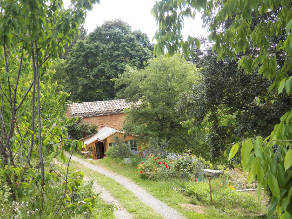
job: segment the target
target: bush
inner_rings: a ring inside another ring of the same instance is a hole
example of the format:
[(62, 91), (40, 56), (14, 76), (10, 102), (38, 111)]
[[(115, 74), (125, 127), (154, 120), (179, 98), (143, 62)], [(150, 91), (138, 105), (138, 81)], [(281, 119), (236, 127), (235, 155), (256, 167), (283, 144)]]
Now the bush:
[[(83, 183), (83, 175), (79, 172), (72, 173), (68, 176), (67, 191), (64, 200), (64, 177), (65, 171), (57, 166), (52, 166), (52, 169), (45, 173), (46, 180), (44, 188), (44, 202), (42, 208), (42, 198), (40, 194), (40, 186), (36, 180), (40, 177), (38, 172), (31, 169), (27, 170), (21, 183), (16, 184), (15, 195), (17, 197), (13, 198), (11, 190), (7, 185), (2, 175), (0, 173), (0, 181), (1, 185), (0, 190), (0, 217), (5, 216), (4, 218), (41, 218), (45, 216), (47, 218), (71, 218), (75, 216), (82, 218), (90, 218), (101, 207), (96, 205), (99, 199), (92, 191), (92, 184), (88, 183)], [(113, 213), (113, 210), (111, 206), (103, 206), (103, 209), (107, 209), (107, 212)]]
[(168, 163), (166, 159), (162, 159), (161, 157), (152, 155), (149, 155), (146, 160), (140, 163), (137, 168), (138, 168), (140, 175), (141, 178), (155, 180), (163, 178), (167, 178), (173, 175), (173, 171), (172, 166), (170, 163)]
[(194, 177), (199, 178), (203, 178), (203, 176), (202, 169), (206, 168), (210, 168), (211, 166), (210, 162), (205, 161), (203, 158), (194, 156), (195, 155), (183, 155), (174, 160), (173, 165), (174, 171), (176, 176), (178, 177), (189, 178)]
[(106, 156), (114, 158), (128, 158), (132, 156), (131, 150), (129, 145), (124, 142), (120, 141), (121, 140), (116, 140), (116, 144), (115, 142), (111, 147), (110, 146), (106, 153)]
[(88, 124), (80, 123), (81, 119), (79, 118), (73, 118), (69, 120), (67, 125), (66, 126), (68, 131), (68, 135), (69, 135), (71, 139), (78, 140), (79, 140), (85, 137), (96, 133), (97, 131), (97, 126)]
[[(212, 187), (212, 197), (214, 206), (225, 210), (228, 209), (232, 209), (240, 207), (241, 208), (248, 211), (257, 212), (261, 210), (261, 205), (259, 201), (255, 197), (250, 194), (238, 192), (234, 190), (233, 186), (224, 186), (224, 185), (216, 188)], [(187, 195), (191, 197), (191, 202), (194, 204), (212, 205), (210, 202), (209, 187), (208, 183), (204, 182), (193, 182), (185, 185), (185, 190)]]

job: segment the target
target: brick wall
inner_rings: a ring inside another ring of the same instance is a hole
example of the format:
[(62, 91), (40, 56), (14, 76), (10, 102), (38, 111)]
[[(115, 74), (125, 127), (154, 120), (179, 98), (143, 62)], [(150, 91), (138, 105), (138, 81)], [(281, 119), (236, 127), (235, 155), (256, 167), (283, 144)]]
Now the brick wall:
[(96, 125), (98, 128), (99, 129), (106, 126), (109, 127), (119, 130), (122, 128), (124, 120), (126, 115), (123, 113), (119, 114), (115, 114), (102, 116), (98, 116), (86, 118), (84, 118), (80, 121), (84, 123)]

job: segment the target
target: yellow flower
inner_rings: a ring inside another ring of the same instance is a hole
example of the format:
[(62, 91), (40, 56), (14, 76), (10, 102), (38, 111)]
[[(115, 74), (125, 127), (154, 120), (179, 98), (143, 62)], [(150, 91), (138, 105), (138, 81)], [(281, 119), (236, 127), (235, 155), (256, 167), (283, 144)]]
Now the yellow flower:
[(233, 186), (229, 185), (228, 186), (229, 188), (233, 190), (235, 190), (235, 188)]

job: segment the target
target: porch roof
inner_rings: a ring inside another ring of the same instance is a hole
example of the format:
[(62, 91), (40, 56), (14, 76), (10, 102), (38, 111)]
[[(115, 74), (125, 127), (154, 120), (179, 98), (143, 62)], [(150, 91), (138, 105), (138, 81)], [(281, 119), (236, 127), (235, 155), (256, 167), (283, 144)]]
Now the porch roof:
[(116, 133), (120, 133), (121, 132), (117, 130), (109, 127), (104, 127), (100, 129), (97, 133), (90, 137), (86, 139), (84, 139), (84, 144), (87, 145), (92, 143), (96, 141), (102, 141), (114, 134)]

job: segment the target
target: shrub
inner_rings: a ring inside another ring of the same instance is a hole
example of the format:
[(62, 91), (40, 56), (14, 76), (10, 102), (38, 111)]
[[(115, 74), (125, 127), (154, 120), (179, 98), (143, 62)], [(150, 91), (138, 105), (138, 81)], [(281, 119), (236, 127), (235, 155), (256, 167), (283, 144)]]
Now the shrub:
[(71, 138), (72, 139), (78, 140), (90, 135), (95, 134), (97, 131), (97, 126), (88, 124), (80, 123), (81, 119), (79, 118), (73, 118), (69, 120), (66, 126), (68, 131), (68, 134)]
[[(1, 174), (0, 175), (0, 181), (1, 185), (0, 190), (0, 219), (4, 214), (6, 218), (41, 218), (45, 216), (45, 218), (71, 218), (75, 216), (82, 218), (90, 218), (96, 210), (101, 208), (96, 204), (100, 200), (92, 191), (92, 184), (87, 183), (83, 183), (83, 175), (79, 172), (72, 173), (68, 176), (67, 191), (64, 200), (64, 179), (65, 171), (57, 166), (52, 166), (50, 170), (46, 174), (46, 180), (44, 188), (44, 202), (42, 207), (41, 202), (42, 198), (40, 194), (39, 184), (35, 181), (39, 178), (39, 172), (28, 169), (21, 182), (16, 185), (15, 184), (17, 193), (15, 198), (12, 197), (11, 189), (6, 184)], [(107, 212), (113, 212), (113, 211), (111, 206), (106, 206)], [(39, 212), (41, 208), (43, 212)]]
[(139, 163), (143, 162), (144, 158), (136, 155), (134, 155), (131, 159), (131, 164), (133, 167), (137, 167)]
[(172, 165), (165, 159), (160, 158), (162, 157), (151, 155), (149, 155), (145, 161), (140, 163), (137, 168), (138, 168), (140, 175), (142, 178), (155, 180), (163, 178), (167, 178), (173, 175), (173, 170)]
[(129, 145), (124, 142), (120, 141), (121, 140), (116, 140), (116, 144), (115, 142), (108, 150), (107, 149), (106, 156), (114, 158), (128, 158), (132, 156), (131, 150)]
[(203, 178), (203, 176), (202, 169), (211, 167), (211, 164), (203, 159), (204, 158), (193, 156), (195, 155), (183, 155), (174, 160), (173, 165), (174, 170), (177, 177), (189, 178), (194, 177), (199, 178)]

